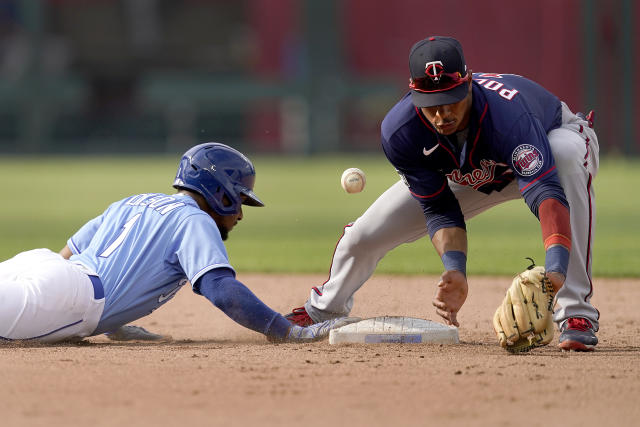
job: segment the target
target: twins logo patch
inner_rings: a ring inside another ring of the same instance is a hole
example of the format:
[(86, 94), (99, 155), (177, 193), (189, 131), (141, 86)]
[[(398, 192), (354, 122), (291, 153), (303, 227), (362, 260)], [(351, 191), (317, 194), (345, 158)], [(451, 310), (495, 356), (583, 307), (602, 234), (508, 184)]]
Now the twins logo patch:
[(513, 152), (512, 157), (512, 161), (517, 173), (523, 176), (530, 176), (534, 175), (543, 167), (544, 163), (542, 153), (535, 147), (529, 144), (521, 144)]

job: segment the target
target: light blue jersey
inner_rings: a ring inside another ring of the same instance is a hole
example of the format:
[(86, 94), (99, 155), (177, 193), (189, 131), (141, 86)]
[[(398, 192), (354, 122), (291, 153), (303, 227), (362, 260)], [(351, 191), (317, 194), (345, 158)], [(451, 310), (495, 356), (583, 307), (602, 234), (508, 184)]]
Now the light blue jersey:
[(103, 313), (94, 335), (111, 331), (122, 325), (147, 315), (169, 300), (188, 280), (193, 284), (207, 271), (217, 268), (232, 268), (216, 224), (208, 214), (201, 210), (191, 197), (181, 194), (171, 195), (151, 193), (135, 195), (114, 203), (101, 215), (88, 222), (68, 240), (67, 244), (73, 253), (71, 261), (79, 262), (96, 272), (102, 280), (105, 294), (105, 305)]

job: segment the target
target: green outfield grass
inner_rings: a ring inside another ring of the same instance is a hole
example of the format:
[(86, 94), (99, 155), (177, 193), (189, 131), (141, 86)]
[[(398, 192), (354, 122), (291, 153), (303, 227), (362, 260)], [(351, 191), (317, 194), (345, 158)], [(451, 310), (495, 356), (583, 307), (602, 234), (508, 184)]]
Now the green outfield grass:
[[(245, 208), (245, 218), (231, 234), (227, 244), (232, 263), (238, 271), (273, 272), (328, 272), (332, 252), (345, 224), (356, 219), (384, 190), (398, 179), (395, 172), (382, 156), (345, 155), (332, 157), (296, 158), (257, 157), (253, 159), (258, 172), (256, 192), (267, 203), (265, 208)], [(0, 180), (5, 183), (5, 192), (0, 209), (0, 259), (5, 259), (20, 251), (38, 247), (61, 248), (69, 236), (86, 221), (102, 212), (111, 201), (140, 192), (173, 192), (171, 185), (179, 157), (56, 158), (0, 157)], [(594, 249), (594, 275), (640, 277), (640, 265), (637, 261), (638, 253), (640, 202), (637, 196), (640, 185), (640, 160), (603, 159), (599, 175), (595, 181), (598, 213)], [(511, 274), (526, 267), (525, 257), (532, 257), (542, 264), (544, 258), (538, 222), (522, 201), (512, 201), (483, 214), (469, 222), (469, 274)], [(442, 265), (427, 239), (396, 248), (380, 262), (377, 272), (412, 274), (438, 274)], [(348, 195), (340, 188), (339, 179), (342, 171), (348, 167), (359, 167), (367, 173), (367, 185), (363, 193)]]

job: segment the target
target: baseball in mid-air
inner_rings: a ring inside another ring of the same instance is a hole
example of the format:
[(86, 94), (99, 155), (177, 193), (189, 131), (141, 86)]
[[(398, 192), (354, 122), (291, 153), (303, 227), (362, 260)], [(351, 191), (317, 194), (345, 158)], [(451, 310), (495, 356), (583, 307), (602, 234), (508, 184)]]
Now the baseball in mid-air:
[(361, 192), (364, 188), (366, 181), (365, 173), (361, 169), (357, 168), (347, 168), (343, 173), (341, 177), (341, 184), (343, 189), (348, 193), (356, 193)]

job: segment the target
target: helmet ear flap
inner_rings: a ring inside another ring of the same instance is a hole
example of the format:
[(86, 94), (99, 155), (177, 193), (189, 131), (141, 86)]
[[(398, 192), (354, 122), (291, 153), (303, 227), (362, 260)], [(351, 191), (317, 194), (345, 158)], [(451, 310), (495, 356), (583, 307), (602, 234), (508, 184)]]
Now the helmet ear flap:
[(227, 186), (222, 186), (222, 185), (218, 188), (218, 192), (216, 194), (216, 199), (218, 203), (222, 208), (228, 214), (234, 214), (239, 212), (242, 201), (237, 192), (233, 189), (233, 185), (229, 185), (232, 187), (232, 191), (228, 190)]

